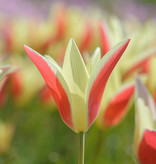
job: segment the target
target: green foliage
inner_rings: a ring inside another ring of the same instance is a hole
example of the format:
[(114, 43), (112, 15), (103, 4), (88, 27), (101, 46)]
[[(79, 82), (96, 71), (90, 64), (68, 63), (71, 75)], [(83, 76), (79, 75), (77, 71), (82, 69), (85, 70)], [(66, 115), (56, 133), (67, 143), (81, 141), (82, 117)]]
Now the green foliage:
[[(3, 154), (0, 158), (0, 163), (7, 164), (67, 164), (77, 164), (78, 136), (64, 124), (60, 117), (57, 109), (52, 111), (47, 110), (38, 102), (36, 98), (29, 104), (22, 109), (16, 107), (11, 100), (8, 100), (6, 106), (2, 109), (0, 118), (5, 122), (9, 121), (15, 124), (15, 132), (11, 146), (7, 153)], [(134, 113), (133, 108), (127, 116), (119, 126), (110, 130), (106, 132), (103, 131), (99, 133), (99, 129), (94, 125), (90, 128), (86, 135), (85, 164), (92, 164), (96, 147), (97, 142), (99, 138), (99, 134), (104, 133), (103, 138), (103, 142), (99, 145), (101, 145), (101, 149), (96, 159), (96, 163), (101, 164), (129, 164), (134, 163), (132, 152), (133, 133), (134, 123)]]

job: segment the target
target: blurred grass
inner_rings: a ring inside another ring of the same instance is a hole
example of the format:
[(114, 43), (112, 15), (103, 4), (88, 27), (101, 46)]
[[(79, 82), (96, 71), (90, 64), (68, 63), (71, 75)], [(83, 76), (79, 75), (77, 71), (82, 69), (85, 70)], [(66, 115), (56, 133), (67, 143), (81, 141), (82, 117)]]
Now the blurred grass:
[[(10, 121), (15, 124), (15, 132), (11, 147), (9, 151), (0, 158), (0, 163), (11, 164), (68, 164), (77, 164), (77, 150), (78, 146), (77, 135), (65, 125), (61, 119), (57, 110), (51, 111), (45, 109), (40, 103), (36, 97), (33, 101), (22, 109), (16, 107), (11, 99), (8, 102), (4, 108), (1, 112), (0, 118), (5, 122)], [(132, 108), (127, 116), (119, 126), (108, 131), (107, 131), (103, 142), (101, 148), (99, 155), (96, 162), (98, 164), (129, 164), (134, 163), (132, 156), (133, 129), (134, 125), (134, 112)], [(94, 124), (88, 131), (86, 135), (86, 140), (85, 163), (88, 164), (92, 164), (95, 151), (96, 143), (98, 139), (99, 130)]]

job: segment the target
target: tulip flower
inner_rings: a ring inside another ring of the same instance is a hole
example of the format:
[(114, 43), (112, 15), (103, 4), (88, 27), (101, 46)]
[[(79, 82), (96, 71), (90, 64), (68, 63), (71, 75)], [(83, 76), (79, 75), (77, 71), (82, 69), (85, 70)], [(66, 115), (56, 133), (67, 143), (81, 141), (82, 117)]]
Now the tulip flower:
[[(37, 74), (37, 70), (33, 69), (32, 70), (33, 65), (32, 63), (26, 62), (28, 64), (26, 64), (21, 61), (17, 62), (20, 63), (17, 65), (22, 65), (22, 68), (9, 76), (10, 94), (11, 95), (14, 102), (17, 107), (21, 107), (24, 106), (30, 102), (37, 93), (38, 95), (39, 90), (42, 88), (43, 84), (43, 82), (40, 76), (40, 75)], [(30, 88), (30, 81), (33, 88)], [(34, 79), (31, 83), (31, 79), (34, 78)], [(31, 69), (31, 73), (30, 75), (30, 71)]]
[(134, 91), (134, 85), (133, 83), (129, 83), (129, 84), (124, 85), (121, 87), (119, 89), (112, 97), (112, 99), (108, 102), (107, 106), (103, 109), (103, 116), (102, 114), (103, 122), (103, 127), (105, 128), (109, 128), (115, 126), (117, 126), (126, 115), (128, 111), (130, 104)]
[(137, 76), (136, 83), (136, 88), (135, 107), (135, 127), (134, 146), (134, 151), (136, 156), (141, 164), (155, 164), (156, 162), (156, 109), (154, 101), (152, 97), (148, 92), (147, 90), (138, 77)]
[(114, 69), (109, 78), (108, 83), (105, 89), (104, 95), (101, 102), (101, 105), (99, 114), (95, 122), (98, 128), (99, 128), (98, 135), (96, 140), (96, 144), (92, 162), (92, 164), (96, 164), (98, 160), (99, 154), (102, 148), (103, 143), (105, 139), (106, 134), (109, 129), (114, 127), (118, 125), (126, 116), (130, 108), (131, 103), (133, 99), (135, 84), (133, 81), (129, 82), (123, 83), (121, 78), (119, 66), (121, 65), (118, 62), (118, 66)]
[[(148, 67), (150, 60), (156, 53), (156, 48), (152, 48), (141, 53), (139, 52), (135, 57), (134, 55), (132, 59), (130, 56), (132, 50), (128, 48), (128, 50), (122, 59), (124, 61), (128, 61), (126, 62), (122, 62), (118, 63), (118, 68), (115, 69), (111, 75), (108, 82), (109, 82), (107, 86), (106, 85), (105, 93), (107, 97), (104, 96), (102, 102), (100, 113), (98, 117), (96, 122), (98, 126), (102, 129), (110, 128), (119, 124), (126, 114), (129, 108), (130, 103), (133, 96), (134, 90), (134, 84), (131, 78), (131, 82), (126, 83), (127, 78), (134, 77), (132, 75), (137, 72), (144, 73), (149, 73), (149, 67)], [(103, 51), (102, 55), (105, 55), (105, 51), (106, 53), (110, 48), (111, 44), (110, 43), (109, 35), (108, 37), (109, 32), (104, 23), (100, 21), (99, 26), (101, 41), (101, 46), (103, 50)], [(153, 84), (152, 86), (156, 86), (153, 79)], [(132, 48), (133, 47), (132, 43), (130, 48)], [(150, 80), (150, 85), (152, 82), (152, 80)], [(150, 77), (153, 77), (154, 80), (154, 75)], [(151, 65), (154, 66), (154, 64)]]
[[(126, 31), (127, 34), (131, 34), (132, 41), (126, 52), (123, 59), (121, 60), (126, 61), (127, 59), (127, 62), (120, 62), (121, 72), (122, 79), (123, 81), (130, 77), (132, 77), (133, 74), (137, 72), (140, 73), (144, 73), (148, 74), (149, 72), (149, 63), (151, 58), (156, 55), (156, 50), (155, 45), (152, 45), (155, 39), (153, 36), (155, 36), (155, 31), (151, 30), (152, 26), (150, 25), (145, 25), (148, 27), (141, 28), (137, 27), (137, 29), (135, 29), (136, 34), (134, 36), (133, 32), (129, 32), (128, 27), (124, 27)], [(104, 22), (99, 22), (99, 28), (101, 44), (102, 52), (102, 56), (110, 49), (114, 43), (114, 41), (121, 40), (124, 36), (123, 34), (121, 22), (116, 18), (111, 18), (112, 26), (108, 27), (107, 28), (108, 25)], [(146, 29), (147, 31), (146, 37), (141, 40), (141, 42), (139, 42), (141, 37)], [(113, 28), (113, 31), (108, 30)], [(113, 40), (110, 39), (113, 38)]]
[(7, 82), (7, 78), (4, 77), (6, 76), (8, 71), (9, 71), (9, 66), (2, 67), (1, 65), (0, 70), (0, 81), (1, 79), (0, 84), (0, 107), (2, 107), (4, 103), (5, 103), (7, 98), (5, 90)]
[[(156, 48), (152, 48), (144, 51), (143, 53), (141, 52), (137, 53), (135, 52), (136, 56), (130, 57), (132, 53), (131, 52), (134, 45), (135, 44), (131, 44), (130, 50), (128, 46), (128, 49), (122, 60), (128, 62), (121, 62), (118, 64), (118, 68), (116, 68), (109, 79), (105, 92), (107, 96), (106, 98), (104, 97), (101, 104), (101, 110), (96, 122), (97, 122), (98, 127), (102, 128), (109, 128), (113, 126), (116, 126), (123, 118), (127, 112), (129, 107), (130, 101), (133, 95), (134, 89), (134, 83), (132, 82), (132, 78), (130, 78), (131, 82), (128, 83), (126, 82), (127, 78), (134, 77), (132, 75), (137, 72), (141, 73), (145, 73), (148, 74), (150, 70), (149, 83), (148, 81), (149, 85), (155, 87), (155, 82), (154, 78), (155, 76), (151, 74), (154, 69), (155, 64), (150, 64), (150, 67), (148, 67), (151, 59), (156, 53)], [(101, 46), (103, 50), (103, 54), (101, 55), (105, 55), (105, 52), (107, 52), (112, 44), (110, 44), (110, 38), (108, 34), (110, 34), (108, 30), (106, 25), (102, 22), (99, 23), (99, 27), (101, 42)], [(135, 42), (135, 40), (132, 41)], [(140, 37), (140, 32), (139, 35)]]
[(0, 80), (1, 80), (7, 76), (7, 75), (12, 73), (18, 69), (9, 65), (4, 65), (6, 66), (0, 66)]
[(54, 36), (49, 36), (51, 37), (47, 39), (43, 44), (42, 46), (41, 44), (41, 52), (45, 52), (50, 46), (56, 42), (61, 40), (64, 36), (66, 31), (66, 22), (67, 24), (66, 20), (67, 22), (66, 15), (66, 8), (64, 7), (60, 7), (60, 10), (58, 7), (56, 15), (56, 19), (54, 23), (56, 26), (57, 31), (56, 31)]
[(85, 64), (73, 38), (69, 42), (65, 55), (63, 66), (62, 68), (48, 55), (43, 56), (38, 53), (30, 48), (24, 45), (25, 50), (36, 66), (39, 70), (49, 88), (63, 120), (73, 131), (80, 134), (79, 141), (80, 146), (79, 151), (80, 149), (79, 164), (83, 163), (84, 157), (84, 134), (92, 124), (95, 120), (98, 114), (103, 93), (108, 79), (112, 71), (125, 50), (128, 45), (129, 40), (123, 41), (117, 45), (111, 50), (100, 60), (100, 50), (101, 49), (97, 48), (87, 64)]
[[(13, 136), (14, 128), (12, 124), (8, 123), (3, 123), (0, 119), (0, 155), (8, 150), (9, 147)], [(5, 90), (6, 86), (7, 78), (6, 76), (11, 73), (15, 71), (17, 69), (15, 68), (14, 68), (8, 65), (9, 66), (0, 66), (0, 107), (5, 103), (7, 96)]]
[(6, 101), (7, 99), (6, 87), (8, 79), (7, 76), (12, 73), (16, 71), (18, 69), (16, 67), (12, 67), (12, 66), (7, 65), (5, 66), (0, 66), (0, 106), (1, 108)]
[(98, 116), (96, 121), (96, 125), (101, 129), (103, 130), (107, 130), (107, 129), (118, 125), (123, 119), (127, 113), (130, 106), (134, 91), (135, 86), (134, 82), (130, 81), (132, 82), (123, 83), (121, 78), (120, 73), (119, 64), (114, 71), (113, 69), (113, 71), (108, 81), (108, 83), (105, 89), (105, 92), (103, 98), (101, 102), (100, 112)]
[[(133, 58), (131, 61), (130, 63), (129, 61), (129, 67), (123, 75), (122, 79), (124, 80), (130, 76), (131, 76), (135, 73), (137, 72), (139, 73), (150, 74), (151, 65), (150, 67), (149, 64), (150, 66), (150, 61), (156, 54), (156, 48), (151, 48), (151, 49), (139, 54), (138, 55), (138, 56)], [(153, 80), (149, 79), (151, 83), (153, 82), (151, 81)]]
[(90, 48), (89, 47), (91, 43), (93, 36), (92, 37), (93, 33), (93, 28), (91, 24), (89, 23), (87, 23), (86, 26), (86, 28), (82, 37), (83, 38), (80, 42), (79, 45), (79, 49), (81, 53), (86, 50)]

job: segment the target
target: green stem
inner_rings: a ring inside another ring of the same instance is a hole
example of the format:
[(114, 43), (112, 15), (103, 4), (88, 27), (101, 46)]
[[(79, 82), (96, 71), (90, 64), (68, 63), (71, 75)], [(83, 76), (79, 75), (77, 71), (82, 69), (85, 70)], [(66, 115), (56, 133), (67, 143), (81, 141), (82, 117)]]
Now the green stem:
[(85, 144), (85, 133), (79, 133), (79, 144), (78, 157), (78, 164), (84, 164), (84, 158)]

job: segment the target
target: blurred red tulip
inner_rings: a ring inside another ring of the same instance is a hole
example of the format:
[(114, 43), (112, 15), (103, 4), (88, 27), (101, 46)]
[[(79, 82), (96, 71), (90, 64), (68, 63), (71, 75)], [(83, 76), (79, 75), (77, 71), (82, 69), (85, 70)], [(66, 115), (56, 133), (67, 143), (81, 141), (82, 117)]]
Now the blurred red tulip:
[(100, 37), (101, 43), (102, 57), (108, 52), (111, 48), (109, 44), (109, 39), (107, 35), (108, 35), (106, 29), (106, 27), (105, 27), (103, 22), (99, 22), (99, 27)]
[(84, 32), (82, 37), (81, 38), (79, 45), (79, 49), (81, 53), (84, 53), (82, 52), (86, 50), (89, 49), (90, 44), (91, 44), (93, 32), (92, 26), (88, 21), (86, 24), (86, 28)]
[(103, 118), (104, 122), (104, 126), (108, 128), (109, 127), (111, 127), (117, 125), (123, 118), (126, 114), (128, 110), (128, 105), (133, 95), (135, 86), (133, 85), (135, 84), (130, 84), (132, 85), (129, 85), (125, 87), (116, 94), (109, 103), (105, 110), (104, 109)]

